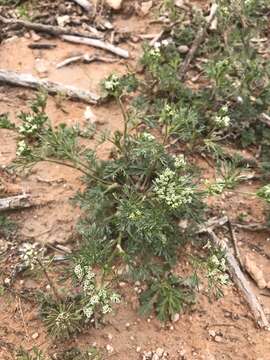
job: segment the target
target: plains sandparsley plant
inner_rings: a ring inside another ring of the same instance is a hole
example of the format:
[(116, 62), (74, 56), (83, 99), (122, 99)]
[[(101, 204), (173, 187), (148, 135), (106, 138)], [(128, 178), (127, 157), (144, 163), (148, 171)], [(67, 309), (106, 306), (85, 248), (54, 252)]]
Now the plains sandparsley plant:
[(190, 179), (186, 176), (180, 176), (174, 171), (168, 168), (166, 168), (156, 179), (154, 183), (154, 190), (159, 200), (165, 204), (172, 209), (178, 209), (188, 205), (192, 203), (195, 195), (195, 191), (194, 186), (190, 183)]
[(120, 296), (112, 291), (107, 287), (97, 283), (96, 275), (90, 267), (82, 266), (78, 263), (73, 270), (78, 281), (81, 286), (82, 292), (83, 312), (87, 320), (90, 320), (93, 316), (96, 318), (100, 316), (103, 316), (112, 311), (112, 304), (120, 303)]

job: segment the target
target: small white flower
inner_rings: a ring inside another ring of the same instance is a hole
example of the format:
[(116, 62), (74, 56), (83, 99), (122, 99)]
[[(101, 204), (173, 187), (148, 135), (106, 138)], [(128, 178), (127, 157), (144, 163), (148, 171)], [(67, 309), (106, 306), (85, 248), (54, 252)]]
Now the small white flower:
[(79, 280), (82, 280), (83, 276), (83, 270), (80, 264), (79, 264), (75, 266), (74, 271), (75, 274)]
[(155, 140), (155, 137), (151, 134), (147, 132), (143, 132), (141, 135), (142, 138), (146, 140), (151, 141)]
[(107, 304), (105, 304), (102, 308), (102, 313), (105, 314), (106, 314), (112, 311), (111, 307)]
[(113, 303), (120, 303), (121, 300), (119, 295), (115, 293), (113, 293), (110, 298), (110, 301)]
[(175, 168), (179, 169), (180, 168), (184, 168), (187, 164), (187, 163), (183, 154), (179, 154), (178, 156), (174, 156), (174, 162)]
[(88, 306), (87, 306), (83, 308), (83, 312), (88, 320), (89, 319), (92, 317), (92, 316), (94, 312), (93, 313), (93, 308)]

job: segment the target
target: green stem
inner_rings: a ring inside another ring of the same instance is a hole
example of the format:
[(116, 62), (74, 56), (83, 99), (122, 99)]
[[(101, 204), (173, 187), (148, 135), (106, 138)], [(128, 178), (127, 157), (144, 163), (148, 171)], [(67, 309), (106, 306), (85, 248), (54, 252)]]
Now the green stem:
[[(88, 171), (86, 171), (79, 167), (74, 164), (72, 164), (57, 160), (48, 158), (44, 157), (46, 158), (39, 158), (40, 161), (44, 161), (52, 163), (54, 163), (65, 166), (70, 167), (79, 171), (88, 176), (94, 180), (101, 183), (105, 185), (111, 185), (111, 183), (97, 177), (93, 174)], [(75, 163), (77, 162), (76, 160)], [(81, 165), (80, 163), (79, 165)]]

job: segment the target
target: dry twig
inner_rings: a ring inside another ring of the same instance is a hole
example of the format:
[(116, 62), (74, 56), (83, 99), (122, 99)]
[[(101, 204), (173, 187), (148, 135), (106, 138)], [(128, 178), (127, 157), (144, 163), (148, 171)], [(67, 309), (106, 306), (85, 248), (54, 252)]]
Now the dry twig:
[(48, 93), (53, 94), (62, 94), (66, 96), (71, 99), (76, 100), (82, 101), (91, 104), (96, 104), (100, 100), (99, 96), (95, 94), (85, 90), (79, 89), (73, 86), (68, 85), (64, 85), (59, 83), (39, 79), (30, 74), (21, 74), (14, 72), (0, 69), (0, 82), (9, 84), (19, 86), (36, 89), (44, 88)]
[(205, 27), (201, 28), (198, 32), (190, 49), (186, 57), (180, 70), (179, 77), (180, 80), (184, 80), (185, 77), (190, 64), (194, 57), (199, 47), (204, 40), (206, 36), (207, 32), (216, 16), (218, 5), (215, 3), (213, 3), (211, 8), (210, 15), (207, 20), (206, 23)]
[(253, 292), (237, 261), (228, 245), (215, 234), (214, 229), (216, 227), (221, 226), (228, 222), (228, 217), (224, 217), (220, 219), (214, 219), (210, 220), (207, 224), (199, 229), (198, 233), (206, 233), (211, 237), (213, 242), (215, 246), (224, 250), (226, 254), (226, 257), (228, 265), (228, 270), (231, 277), (243, 295), (249, 305), (258, 326), (266, 330), (270, 330), (270, 325), (261, 305), (258, 300), (256, 296)]
[(119, 47), (115, 46), (110, 43), (97, 39), (83, 37), (68, 35), (62, 35), (61, 38), (66, 41), (74, 43), (81, 44), (98, 48), (108, 51), (126, 59), (129, 58), (129, 52), (126, 50)]
[(19, 209), (24, 208), (28, 208), (32, 206), (33, 205), (30, 201), (30, 199), (29, 195), (25, 194), (20, 194), (22, 195), (11, 196), (13, 197), (8, 197), (0, 199), (0, 212), (3, 211)]
[(103, 57), (95, 54), (93, 55), (88, 54), (84, 54), (82, 55), (74, 56), (66, 59), (61, 62), (57, 64), (56, 68), (60, 68), (79, 62), (87, 63), (87, 64), (92, 62), (97, 61), (108, 63), (113, 63), (117, 61), (117, 59)]
[(0, 23), (2, 23), (6, 25), (18, 25), (27, 29), (50, 34), (55, 36), (68, 35), (73, 35), (83, 37), (96, 39), (100, 39), (104, 37), (101, 34), (89, 32), (80, 31), (76, 31), (71, 29), (67, 29), (62, 27), (50, 25), (45, 25), (40, 23), (36, 23), (24, 20), (16, 19), (8, 19), (2, 16), (0, 16)]

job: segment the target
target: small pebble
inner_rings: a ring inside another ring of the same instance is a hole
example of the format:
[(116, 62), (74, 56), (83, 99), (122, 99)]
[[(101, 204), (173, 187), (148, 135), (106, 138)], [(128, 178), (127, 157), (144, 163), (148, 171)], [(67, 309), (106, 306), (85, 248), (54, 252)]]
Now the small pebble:
[(217, 337), (216, 335), (214, 339), (215, 341), (215, 342), (219, 343), (223, 342), (223, 338), (221, 336), (217, 335)]
[(177, 313), (173, 315), (171, 319), (173, 323), (174, 322), (175, 323), (179, 321), (180, 317), (180, 315), (181, 314)]
[(106, 347), (107, 352), (109, 353), (113, 353), (114, 349), (110, 344), (107, 344)]
[(160, 348), (157, 348), (156, 353), (160, 358), (164, 353), (164, 349)]
[(39, 335), (36, 331), (34, 334), (33, 332), (32, 339), (36, 340), (34, 339), (36, 339), (40, 336)]

